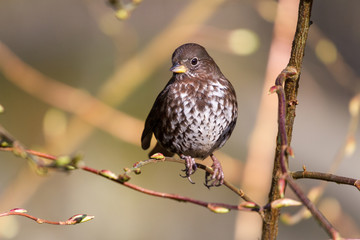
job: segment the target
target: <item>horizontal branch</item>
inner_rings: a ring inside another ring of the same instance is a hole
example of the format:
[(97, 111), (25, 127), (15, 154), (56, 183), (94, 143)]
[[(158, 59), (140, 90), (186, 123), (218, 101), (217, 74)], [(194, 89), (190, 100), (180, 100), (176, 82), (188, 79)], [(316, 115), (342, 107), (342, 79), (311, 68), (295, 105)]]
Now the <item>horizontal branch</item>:
[(336, 175), (328, 173), (317, 172), (303, 171), (298, 171), (294, 172), (289, 173), (293, 179), (300, 179), (305, 178), (322, 180), (330, 182), (335, 182), (335, 183), (348, 185), (355, 186), (360, 192), (360, 180), (352, 178), (341, 176)]
[[(170, 157), (164, 157), (166, 158), (157, 159), (153, 158), (143, 161), (138, 162), (130, 169), (126, 169), (129, 171), (135, 172), (140, 169), (140, 167), (144, 166), (150, 163), (167, 162), (174, 162), (184, 164), (185, 162), (184, 160), (176, 158)], [(245, 201), (250, 202), (254, 202), (250, 197), (246, 195), (244, 191), (241, 189), (236, 188), (234, 185), (229, 182), (225, 180), (224, 179), (224, 184), (222, 184), (231, 190), (239, 196)], [(213, 174), (213, 172), (212, 168), (200, 163), (196, 163), (198, 168), (199, 168), (209, 173), (209, 174)]]
[(0, 212), (0, 217), (15, 215), (22, 216), (30, 219), (35, 221), (40, 224), (44, 223), (48, 224), (57, 225), (73, 225), (85, 222), (92, 220), (95, 217), (84, 214), (78, 214), (71, 217), (65, 221), (51, 221), (44, 219), (38, 218), (26, 213), (27, 211), (28, 210), (17, 208), (16, 208), (7, 212), (1, 213)]
[[(65, 170), (80, 169), (106, 178), (110, 180), (132, 189), (152, 196), (165, 198), (184, 202), (188, 202), (200, 206), (205, 207), (216, 213), (225, 213), (231, 210), (252, 211), (259, 213), (264, 209), (257, 204), (251, 201), (244, 202), (238, 205), (234, 205), (222, 203), (215, 203), (203, 201), (179, 195), (154, 191), (129, 183), (130, 177), (128, 174), (132, 172), (140, 173), (139, 167), (151, 163), (166, 161), (184, 163), (183, 160), (172, 158), (161, 158), (161, 160), (153, 159), (149, 159), (145, 161), (141, 161), (136, 163), (133, 168), (125, 168), (125, 174), (116, 174), (108, 170), (99, 170), (86, 166), (82, 163), (79, 162), (78, 156), (71, 158), (66, 156), (64, 157), (58, 157), (32, 150), (23, 150), (28, 154), (54, 161), (51, 164), (47, 165), (42, 164), (41, 167), (47, 167)], [(230, 183), (226, 182), (226, 186), (244, 199), (250, 200), (242, 190), (236, 188)], [(212, 173), (212, 169), (202, 164), (197, 164), (199, 168)], [(0, 147), (1, 151), (15, 152), (13, 147)]]

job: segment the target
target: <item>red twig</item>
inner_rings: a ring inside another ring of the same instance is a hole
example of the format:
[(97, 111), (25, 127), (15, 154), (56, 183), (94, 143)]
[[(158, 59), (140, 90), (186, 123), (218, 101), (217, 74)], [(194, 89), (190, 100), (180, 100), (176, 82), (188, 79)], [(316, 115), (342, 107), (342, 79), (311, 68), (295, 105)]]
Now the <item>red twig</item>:
[[(165, 158), (161, 159), (163, 161), (160, 161), (154, 158), (139, 162), (136, 163), (132, 169), (128, 169), (126, 170), (135, 172), (139, 170), (141, 166), (142, 167), (150, 163), (155, 163), (165, 161), (170, 162), (174, 162), (183, 164), (184, 160), (176, 158), (168, 157)], [(245, 201), (250, 202), (255, 202), (248, 196), (247, 196), (243, 190), (237, 188), (229, 182), (225, 180), (224, 181), (224, 186), (225, 186), (231, 190), (239, 196)], [(209, 167), (205, 165), (198, 163), (197, 162), (197, 167), (201, 169), (202, 169), (210, 174), (213, 174), (213, 170)]]
[(282, 148), (280, 155), (280, 163), (281, 169), (283, 176), (286, 180), (289, 186), (301, 201), (308, 209), (311, 213), (318, 221), (322, 227), (326, 230), (329, 235), (335, 239), (339, 235), (335, 228), (331, 224), (325, 217), (307, 197), (304, 193), (295, 182), (291, 176), (287, 166), (287, 160), (288, 154), (293, 152), (289, 146), (286, 133), (286, 105), (285, 94), (283, 84), (286, 80), (298, 76), (296, 69), (292, 67), (287, 67), (278, 77), (276, 81), (276, 85), (270, 91), (274, 92), (275, 90), (278, 95), (279, 101), (278, 119), (280, 140)]
[(7, 212), (1, 213), (0, 212), (0, 217), (15, 215), (22, 216), (30, 219), (35, 221), (40, 224), (44, 223), (48, 224), (57, 225), (72, 225), (85, 222), (93, 219), (95, 217), (93, 216), (89, 216), (85, 214), (78, 214), (71, 217), (65, 221), (51, 221), (44, 219), (38, 218), (26, 213), (27, 211), (24, 209), (16, 208)]
[(317, 172), (305, 171), (298, 171), (294, 172), (290, 172), (292, 173), (290, 174), (293, 179), (300, 179), (305, 178), (322, 180), (330, 182), (335, 182), (335, 183), (348, 185), (355, 186), (360, 192), (360, 180), (358, 179), (341, 176), (336, 175), (328, 173)]
[[(234, 205), (222, 203), (217, 203), (207, 202), (175, 194), (159, 192), (151, 190), (129, 183), (128, 181), (130, 178), (126, 173), (124, 174), (117, 175), (108, 170), (99, 170), (83, 165), (81, 166), (73, 166), (86, 171), (104, 177), (112, 181), (116, 182), (134, 190), (142, 193), (157, 197), (165, 198), (179, 201), (183, 202), (187, 202), (207, 208), (214, 212), (219, 213), (225, 213), (230, 210), (253, 211), (258, 212), (263, 211), (261, 207), (252, 201), (248, 201), (238, 205)], [(59, 158), (58, 158), (49, 154), (39, 152), (32, 150), (25, 150), (27, 153), (50, 160), (57, 162)], [(240, 190), (235, 190), (231, 184), (227, 183), (231, 190), (240, 195), (244, 198), (245, 194)], [(0, 147), (0, 150), (7, 151), (14, 151), (14, 148), (10, 147)], [(199, 168), (206, 169), (208, 168), (204, 165), (199, 165)], [(148, 162), (159, 161), (158, 160), (149, 159)], [(60, 165), (54, 164), (49, 167), (55, 167)], [(59, 166), (66, 169), (67, 166)], [(212, 171), (211, 168), (207, 170)], [(71, 161), (68, 162), (71, 164)]]

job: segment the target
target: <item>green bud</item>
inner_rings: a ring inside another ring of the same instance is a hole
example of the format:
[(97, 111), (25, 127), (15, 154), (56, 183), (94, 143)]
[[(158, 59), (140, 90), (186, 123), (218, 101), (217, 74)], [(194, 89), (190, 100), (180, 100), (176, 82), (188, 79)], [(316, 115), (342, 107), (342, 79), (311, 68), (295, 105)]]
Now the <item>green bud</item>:
[(130, 177), (128, 175), (124, 174), (120, 175), (117, 177), (117, 179), (118, 181), (122, 183), (126, 182), (130, 180)]
[(297, 206), (302, 205), (302, 203), (298, 201), (292, 199), (286, 198), (281, 198), (283, 199), (279, 199), (272, 202), (271, 205), (272, 208), (279, 208), (291, 206)]
[(208, 209), (215, 213), (220, 213), (222, 214), (227, 213), (231, 210), (230, 209), (223, 207), (217, 206), (211, 205), (213, 204), (208, 204)]
[(249, 208), (253, 209), (254, 208), (258, 208), (258, 205), (253, 202), (244, 202), (240, 204), (239, 207)]
[(93, 219), (95, 217), (93, 216), (89, 216), (85, 214), (77, 214), (79, 215), (75, 215), (70, 218), (65, 222), (67, 223), (65, 224), (72, 225), (85, 222)]
[(114, 173), (108, 170), (101, 170), (99, 173), (100, 175), (105, 177), (111, 179), (115, 180), (118, 179), (118, 176)]
[(149, 158), (159, 160), (164, 160), (165, 158), (165, 156), (161, 153), (156, 153), (154, 154)]
[(55, 162), (55, 165), (61, 167), (63, 167), (69, 165), (71, 162), (71, 158), (68, 156), (61, 156), (57, 158)]

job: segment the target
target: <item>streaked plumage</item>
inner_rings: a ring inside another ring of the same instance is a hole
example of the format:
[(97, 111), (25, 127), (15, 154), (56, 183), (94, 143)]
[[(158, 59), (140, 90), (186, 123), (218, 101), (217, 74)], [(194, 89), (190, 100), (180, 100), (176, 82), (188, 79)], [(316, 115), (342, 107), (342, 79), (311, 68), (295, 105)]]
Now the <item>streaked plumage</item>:
[[(160, 94), (158, 96), (146, 120), (141, 140), (143, 150), (149, 148), (152, 134), (154, 134), (160, 146), (169, 152), (177, 154), (186, 160), (186, 167), (185, 173), (191, 182), (190, 176), (196, 169), (196, 165), (193, 158), (198, 158), (203, 159), (210, 155), (214, 162), (213, 168), (216, 172), (211, 179), (206, 178), (206, 186), (221, 185), (223, 181), (223, 173), (220, 164), (212, 154), (216, 150), (222, 147), (230, 136), (235, 126), (237, 117), (237, 106), (236, 95), (233, 87), (221, 72), (219, 68), (203, 47), (197, 44), (189, 43), (181, 46), (176, 49), (172, 56), (172, 60), (173, 66), (170, 70), (174, 72), (172, 77)], [(210, 180), (215, 180), (209, 185)]]

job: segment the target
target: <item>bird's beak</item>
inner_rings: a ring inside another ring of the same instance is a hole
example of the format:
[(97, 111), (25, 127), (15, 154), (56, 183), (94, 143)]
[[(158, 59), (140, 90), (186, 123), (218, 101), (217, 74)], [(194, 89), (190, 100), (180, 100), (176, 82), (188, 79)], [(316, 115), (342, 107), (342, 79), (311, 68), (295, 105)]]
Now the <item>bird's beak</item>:
[(175, 73), (184, 73), (188, 70), (187, 69), (184, 65), (179, 64), (175, 64), (170, 68), (170, 72), (171, 71)]

